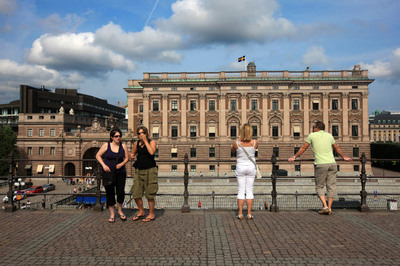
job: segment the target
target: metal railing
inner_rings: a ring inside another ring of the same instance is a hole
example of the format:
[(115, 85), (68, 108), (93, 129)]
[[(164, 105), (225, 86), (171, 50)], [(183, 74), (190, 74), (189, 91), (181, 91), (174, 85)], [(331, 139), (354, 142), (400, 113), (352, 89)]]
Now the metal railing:
[[(211, 194), (194, 194), (189, 196), (189, 158), (186, 153), (183, 161), (184, 167), (183, 180), (184, 190), (183, 194), (157, 194), (158, 198), (157, 203), (159, 207), (166, 207), (179, 208), (184, 212), (190, 212), (191, 206), (197, 206), (197, 208), (202, 208), (213, 209), (217, 208), (232, 209), (236, 208), (236, 194), (215, 194), (214, 190)], [(274, 154), (270, 160), (257, 160), (272, 163), (272, 170), (271, 179), (272, 189), (270, 194), (263, 193), (259, 194), (255, 193), (254, 208), (266, 209), (266, 201), (271, 202), (269, 210), (273, 212), (279, 211), (279, 205), (289, 205), (293, 207), (286, 207), (283, 209), (301, 209), (306, 206), (311, 207), (317, 206), (318, 200), (315, 193), (278, 193), (276, 183), (280, 177), (278, 176), (277, 163), (282, 162), (287, 162), (287, 160), (279, 160)], [(364, 152), (359, 160), (361, 164), (360, 175), (354, 177), (359, 178), (361, 183), (361, 189), (359, 194), (339, 194), (339, 200), (335, 202), (338, 205), (346, 207), (358, 208), (361, 212), (366, 212), (370, 210), (369, 205), (374, 206), (378, 205), (382, 206), (381, 200), (379, 201), (376, 197), (395, 196), (399, 196), (400, 193), (373, 193), (373, 198), (366, 199), (369, 194), (366, 190), (367, 178), (385, 178), (382, 176), (367, 176), (366, 171), (366, 163), (373, 161), (400, 161), (400, 159), (367, 159)], [(14, 184), (18, 178), (49, 178), (53, 179), (58, 178), (84, 178), (87, 176), (19, 176), (14, 174), (17, 161), (45, 161), (42, 160), (14, 159), (11, 155), (7, 161), (9, 165), (9, 174), (7, 178), (8, 187), (9, 187), (7, 194), (9, 203), (5, 207), (5, 211), (11, 212), (16, 210), (17, 206), (13, 199), (15, 189)], [(106, 194), (101, 191), (101, 165), (97, 163), (97, 167), (93, 171), (97, 182), (93, 192), (75, 193), (57, 193), (51, 194), (52, 197), (56, 195), (63, 197), (53, 200), (46, 204), (59, 204), (67, 198), (73, 199), (78, 196), (93, 197), (97, 198), (93, 210), (98, 211), (104, 210), (100, 198)], [(285, 176), (285, 178), (314, 178), (314, 176)], [(83, 161), (96, 162), (96, 159), (84, 159), (79, 161)], [(312, 159), (296, 160), (302, 162), (312, 162)], [(35, 195), (43, 195), (49, 197), (49, 194), (43, 193), (35, 193)], [(391, 178), (400, 179), (400, 173), (399, 176), (391, 176)], [(159, 163), (165, 163), (170, 162), (158, 160)], [(127, 196), (131, 196), (131, 193), (126, 193)], [(355, 200), (358, 195), (360, 200)], [(178, 203), (183, 201), (183, 206)], [(257, 203), (262, 203), (261, 208)], [(133, 178), (131, 175), (126, 178)], [(63, 161), (61, 160), (51, 160), (54, 161)]]

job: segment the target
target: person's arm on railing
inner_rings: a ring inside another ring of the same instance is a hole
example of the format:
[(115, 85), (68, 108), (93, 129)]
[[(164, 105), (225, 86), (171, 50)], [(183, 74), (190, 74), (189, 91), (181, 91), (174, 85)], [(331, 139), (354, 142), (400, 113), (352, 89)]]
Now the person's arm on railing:
[(307, 141), (292, 158), (291, 156), (288, 160), (290, 162), (294, 162), (296, 158), (300, 156), (307, 150), (310, 145)]
[(338, 154), (339, 155), (346, 161), (352, 161), (352, 159), (344, 155), (340, 148), (339, 147), (335, 142), (332, 146), (336, 151)]

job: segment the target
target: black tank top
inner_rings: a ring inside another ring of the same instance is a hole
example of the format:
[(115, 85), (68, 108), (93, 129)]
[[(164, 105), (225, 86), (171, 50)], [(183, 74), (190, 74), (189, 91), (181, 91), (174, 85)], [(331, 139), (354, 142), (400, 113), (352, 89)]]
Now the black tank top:
[(154, 154), (152, 155), (149, 153), (146, 147), (142, 142), (143, 146), (142, 148), (139, 144), (140, 140), (138, 140), (137, 143), (137, 159), (134, 165), (134, 167), (140, 169), (140, 170), (154, 168), (152, 167), (156, 167), (156, 163), (154, 158), (155, 158)]

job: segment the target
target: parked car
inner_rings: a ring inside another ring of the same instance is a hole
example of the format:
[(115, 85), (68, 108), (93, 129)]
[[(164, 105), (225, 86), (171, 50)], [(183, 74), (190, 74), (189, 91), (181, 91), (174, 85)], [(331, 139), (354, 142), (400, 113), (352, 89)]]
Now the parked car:
[(34, 193), (42, 193), (43, 191), (43, 187), (41, 186), (34, 186), (25, 190), (26, 195), (29, 196), (34, 195)]
[(47, 192), (50, 191), (55, 190), (56, 186), (53, 184), (45, 184), (41, 186), (43, 187), (43, 192)]

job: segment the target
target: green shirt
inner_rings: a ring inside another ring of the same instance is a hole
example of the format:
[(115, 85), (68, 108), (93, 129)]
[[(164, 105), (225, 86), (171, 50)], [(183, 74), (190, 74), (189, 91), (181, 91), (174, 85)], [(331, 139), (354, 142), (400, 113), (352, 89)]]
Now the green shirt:
[(314, 162), (316, 165), (321, 164), (326, 164), (335, 163), (335, 160), (333, 154), (332, 146), (335, 142), (335, 141), (332, 135), (322, 130), (317, 131), (319, 132), (314, 132), (310, 134), (309, 135), (306, 141), (306, 142), (310, 144), (313, 150), (314, 154)]

